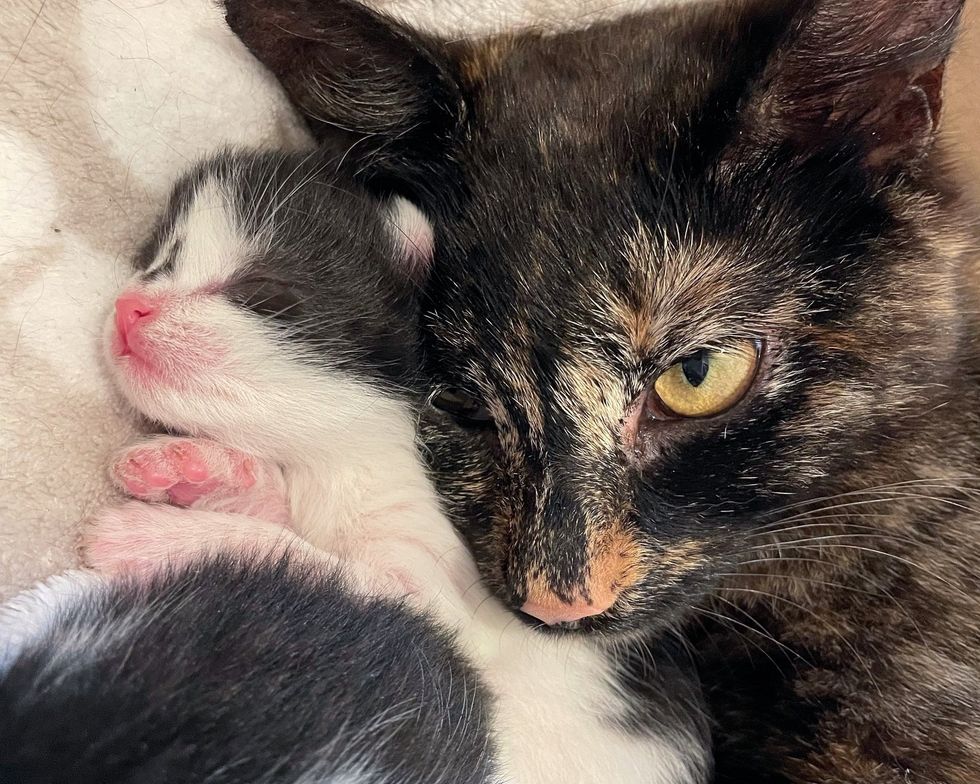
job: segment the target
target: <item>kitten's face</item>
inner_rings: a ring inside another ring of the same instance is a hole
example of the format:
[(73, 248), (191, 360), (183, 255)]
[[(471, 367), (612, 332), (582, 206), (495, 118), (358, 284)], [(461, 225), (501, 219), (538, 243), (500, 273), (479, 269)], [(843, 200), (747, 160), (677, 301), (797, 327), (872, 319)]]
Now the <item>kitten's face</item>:
[[(251, 155), (226, 154), (200, 164), (179, 183), (154, 234), (136, 261), (136, 269), (105, 325), (108, 362), (121, 390), (140, 412), (170, 429), (213, 438), (274, 456), (295, 453), (299, 445), (347, 427), (355, 401), (364, 401), (360, 380), (383, 385), (406, 384), (416, 374), (415, 300), (406, 271), (416, 248), (406, 248), (406, 236), (430, 247), (414, 218), (421, 216), (403, 200), (383, 205), (336, 171), (335, 158), (278, 154)], [(337, 401), (324, 411), (324, 396)]]
[[(889, 477), (878, 452), (942, 405), (956, 376), (955, 235), (946, 227), (941, 197), (927, 185), (927, 155), (939, 116), (941, 71), (960, 2), (927, 0), (914, 18), (892, 4), (825, 0), (799, 15), (712, 8), (646, 16), (570, 36), (520, 38), (446, 47), (438, 57), (426, 41), (413, 53), (453, 87), (437, 84), (429, 115), (406, 103), (406, 132), (371, 150), (365, 162), (378, 182), (400, 184), (427, 200), (439, 218), (436, 261), (423, 318), (433, 403), (421, 426), (437, 483), (489, 582), (513, 607), (566, 628), (613, 631), (671, 621), (754, 555), (752, 535), (797, 501), (846, 489), (854, 474)], [(297, 56), (294, 64), (266, 56), (296, 101), (317, 121), (329, 116)], [(259, 19), (235, 27), (259, 55), (276, 33)], [(434, 159), (430, 147), (445, 136), (451, 153)], [(416, 67), (396, 87), (411, 94)], [(358, 45), (367, 46), (380, 34), (375, 25)], [(463, 105), (454, 127), (445, 112)], [(410, 136), (420, 126), (431, 131), (425, 140)]]

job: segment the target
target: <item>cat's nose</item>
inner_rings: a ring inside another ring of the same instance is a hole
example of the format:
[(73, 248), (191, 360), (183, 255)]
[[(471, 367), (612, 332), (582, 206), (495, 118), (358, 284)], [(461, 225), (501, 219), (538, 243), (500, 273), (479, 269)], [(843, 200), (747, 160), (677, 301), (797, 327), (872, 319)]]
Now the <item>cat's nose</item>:
[(633, 534), (620, 526), (607, 531), (601, 542), (590, 546), (591, 555), (586, 564), (570, 564), (561, 560), (561, 552), (547, 553), (534, 563), (512, 566), (509, 570), (513, 580), (514, 593), (522, 596), (521, 611), (549, 625), (574, 622), (589, 617), (602, 615), (613, 607), (622, 594), (638, 584), (645, 573), (641, 548)]
[(140, 292), (126, 292), (117, 299), (115, 305), (115, 324), (123, 354), (131, 353), (134, 335), (142, 325), (153, 319), (158, 310), (157, 304), (148, 296)]
[(552, 592), (529, 595), (520, 610), (550, 626), (562, 623), (578, 621), (584, 618), (601, 614), (614, 605), (617, 595), (610, 590), (606, 596), (594, 597), (589, 600), (579, 599), (569, 602), (564, 602)]

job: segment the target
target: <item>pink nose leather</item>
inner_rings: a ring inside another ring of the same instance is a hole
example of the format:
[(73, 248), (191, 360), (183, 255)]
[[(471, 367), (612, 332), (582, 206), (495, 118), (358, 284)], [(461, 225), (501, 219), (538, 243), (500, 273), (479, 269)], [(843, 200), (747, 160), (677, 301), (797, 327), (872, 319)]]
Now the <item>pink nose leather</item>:
[(138, 292), (131, 292), (121, 295), (115, 302), (115, 322), (118, 334), (123, 346), (124, 353), (130, 353), (131, 347), (131, 339), (139, 324), (151, 319), (156, 314), (156, 306), (150, 298)]
[(608, 603), (596, 604), (580, 600), (570, 603), (559, 602), (553, 603), (542, 603), (531, 600), (525, 602), (521, 609), (521, 611), (536, 618), (549, 626), (560, 623), (577, 621), (583, 618), (601, 614), (610, 608), (615, 601), (616, 595), (611, 595)]

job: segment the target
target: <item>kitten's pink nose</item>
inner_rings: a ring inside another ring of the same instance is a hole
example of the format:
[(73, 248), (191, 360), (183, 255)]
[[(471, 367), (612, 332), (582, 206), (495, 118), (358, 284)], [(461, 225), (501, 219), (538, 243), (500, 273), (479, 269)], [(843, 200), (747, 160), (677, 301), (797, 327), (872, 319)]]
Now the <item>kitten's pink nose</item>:
[(145, 323), (153, 318), (157, 311), (157, 305), (146, 295), (139, 292), (129, 292), (122, 294), (115, 302), (115, 323), (123, 354), (132, 353), (133, 336), (141, 324)]
[(587, 617), (598, 615), (609, 609), (615, 603), (616, 595), (611, 592), (597, 603), (586, 601), (581, 599), (568, 603), (558, 600), (554, 597), (543, 597), (540, 601), (530, 597), (521, 608), (521, 611), (536, 618), (549, 626), (565, 622), (572, 622)]

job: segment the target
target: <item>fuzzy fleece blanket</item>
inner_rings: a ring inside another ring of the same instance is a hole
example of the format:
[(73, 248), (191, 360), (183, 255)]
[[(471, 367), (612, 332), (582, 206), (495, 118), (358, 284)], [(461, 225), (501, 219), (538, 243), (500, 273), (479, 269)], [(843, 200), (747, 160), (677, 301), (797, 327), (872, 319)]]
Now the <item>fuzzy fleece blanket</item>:
[[(117, 289), (128, 273), (128, 259), (146, 235), (177, 174), (193, 160), (226, 145), (302, 146), (309, 142), (277, 87), (228, 31), (214, 0), (5, 0), (0, 28), (0, 598), (76, 563), (74, 540), (80, 519), (115, 499), (104, 473), (110, 454), (133, 436), (135, 427), (101, 371), (101, 327)], [(470, 35), (528, 24), (562, 27), (583, 25), (663, 0), (372, 0), (379, 8), (430, 30)], [(953, 124), (969, 147), (980, 139), (977, 57), (973, 51), (955, 64), (961, 86), (953, 91)], [(968, 39), (976, 37), (977, 24), (969, 22)], [(965, 154), (967, 166), (980, 158)]]

